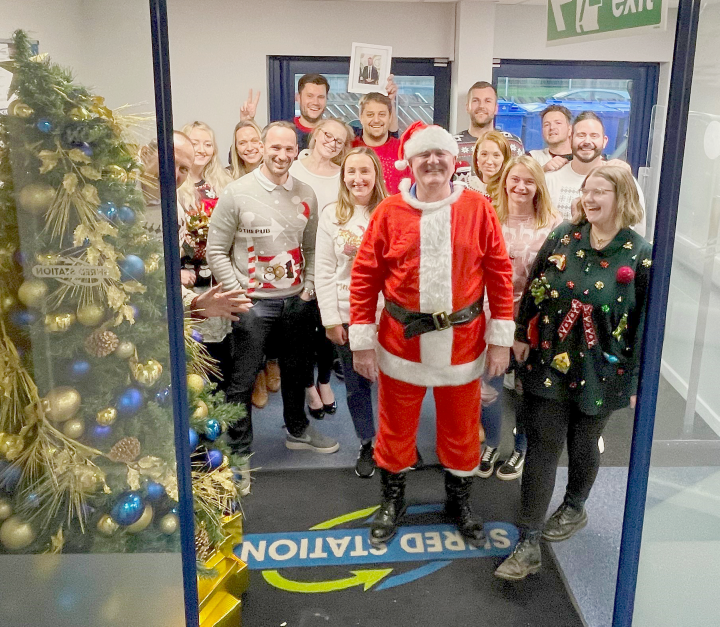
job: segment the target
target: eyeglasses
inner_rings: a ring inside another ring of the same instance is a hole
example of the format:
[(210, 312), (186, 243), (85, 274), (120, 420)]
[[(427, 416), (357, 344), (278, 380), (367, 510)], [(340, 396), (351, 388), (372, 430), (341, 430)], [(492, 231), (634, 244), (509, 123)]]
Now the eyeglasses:
[(332, 144), (333, 143), (337, 145), (338, 146), (342, 146), (345, 142), (345, 141), (337, 138), (323, 129), (321, 129), (322, 132), (327, 142)]
[(580, 192), (582, 197), (585, 198), (589, 197), (591, 194), (597, 198), (603, 198), (606, 194), (615, 192), (611, 189), (591, 189), (581, 188)]

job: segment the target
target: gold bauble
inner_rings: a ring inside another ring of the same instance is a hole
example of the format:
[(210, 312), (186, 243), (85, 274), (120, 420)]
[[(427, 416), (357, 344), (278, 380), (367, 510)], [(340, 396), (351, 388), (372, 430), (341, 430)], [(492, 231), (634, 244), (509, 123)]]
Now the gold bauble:
[(64, 332), (68, 330), (75, 321), (75, 315), (72, 313), (67, 312), (63, 313), (59, 313), (47, 314), (45, 318), (45, 328), (47, 332), (54, 333)]
[(7, 550), (20, 550), (30, 545), (35, 539), (36, 535), (31, 525), (15, 515), (6, 519), (0, 527), (0, 542)]
[(74, 388), (62, 386), (51, 390), (42, 401), (44, 411), (49, 419), (56, 422), (63, 422), (69, 420), (75, 416), (79, 409), (81, 404), (81, 396)]
[(8, 294), (3, 297), (0, 301), (0, 312), (5, 312), (10, 311), (14, 307), (15, 307), (17, 303), (17, 299), (12, 295)]
[(24, 281), (18, 290), (18, 297), (20, 301), (28, 307), (33, 308), (41, 308), (48, 293), (49, 289), (45, 281), (38, 279)]
[(137, 382), (145, 387), (151, 387), (158, 381), (162, 374), (163, 368), (161, 364), (154, 359), (150, 359), (144, 364), (138, 363), (131, 366), (131, 369), (133, 377)]
[(103, 169), (106, 177), (119, 182), (124, 183), (127, 181), (127, 171), (120, 166), (116, 165), (110, 165)]
[(12, 505), (9, 500), (4, 498), (0, 498), (0, 521), (4, 521), (12, 515)]
[(31, 213), (38, 215), (45, 213), (53, 203), (57, 191), (52, 187), (46, 184), (40, 183), (33, 183), (26, 186), (20, 191), (18, 199), (21, 208)]
[(134, 523), (130, 525), (125, 528), (126, 532), (134, 534), (139, 533), (144, 530), (149, 526), (152, 521), (153, 517), (153, 509), (151, 505), (147, 504), (140, 519)]
[(187, 384), (188, 390), (198, 394), (204, 389), (205, 383), (204, 379), (200, 375), (194, 374), (189, 374), (187, 377)]
[(195, 411), (193, 413), (192, 418), (197, 419), (203, 419), (207, 417), (209, 412), (206, 404), (200, 399), (197, 403)]
[(69, 118), (74, 121), (84, 121), (90, 119), (91, 115), (89, 111), (83, 107), (73, 107), (68, 113)]
[(99, 424), (104, 426), (108, 426), (114, 423), (117, 418), (117, 410), (113, 407), (109, 407), (98, 412), (96, 416), (96, 420)]
[(84, 492), (89, 493), (94, 492), (100, 482), (104, 480), (104, 474), (97, 468), (86, 465), (79, 465), (74, 470), (74, 474), (77, 480), (79, 486)]
[(83, 326), (90, 327), (99, 325), (103, 320), (105, 316), (105, 309), (100, 305), (91, 303), (91, 304), (80, 306), (77, 311), (77, 319)]
[(81, 419), (72, 419), (65, 422), (62, 429), (64, 434), (73, 439), (81, 437), (84, 432), (85, 428), (85, 422)]
[(29, 117), (34, 113), (33, 109), (18, 99), (15, 99), (8, 107), (8, 111), (9, 115), (25, 119)]
[(176, 532), (179, 526), (179, 520), (177, 515), (170, 513), (162, 517), (159, 524), (160, 529), (163, 534), (167, 535), (171, 535)]
[(120, 341), (117, 347), (114, 352), (114, 355), (120, 359), (129, 359), (135, 355), (135, 346), (132, 342), (128, 341)]
[(119, 526), (109, 515), (105, 514), (100, 519), (97, 524), (97, 529), (102, 535), (109, 536), (113, 535), (117, 531)]

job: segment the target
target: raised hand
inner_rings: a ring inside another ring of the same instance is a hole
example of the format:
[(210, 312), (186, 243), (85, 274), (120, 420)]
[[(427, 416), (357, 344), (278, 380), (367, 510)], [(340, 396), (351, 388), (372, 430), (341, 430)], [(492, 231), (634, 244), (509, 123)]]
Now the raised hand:
[(240, 121), (254, 120), (256, 114), (261, 92), (258, 89), (257, 94), (254, 98), (253, 96), (253, 89), (250, 89), (247, 100), (240, 106)]

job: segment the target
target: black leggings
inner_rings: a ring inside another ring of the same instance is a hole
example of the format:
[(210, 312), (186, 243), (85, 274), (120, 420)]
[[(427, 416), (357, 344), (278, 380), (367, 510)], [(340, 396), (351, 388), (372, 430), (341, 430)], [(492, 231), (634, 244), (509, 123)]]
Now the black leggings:
[(568, 451), (568, 480), (565, 497), (566, 502), (578, 509), (584, 506), (597, 475), (600, 463), (598, 441), (612, 412), (604, 411), (597, 415), (589, 415), (582, 413), (574, 403), (547, 399), (526, 393), (523, 397), (521, 406), (528, 442), (528, 447), (521, 487), (521, 509), (518, 524), (530, 530), (541, 530), (553, 494), (558, 464), (566, 440)]
[(317, 364), (317, 384), (326, 384), (330, 382), (334, 357), (334, 344), (327, 338), (325, 328), (323, 327), (319, 309), (315, 299), (308, 304), (313, 308), (314, 324), (310, 344), (310, 352), (308, 366), (305, 379), (305, 387), (307, 388), (315, 386), (315, 367)]

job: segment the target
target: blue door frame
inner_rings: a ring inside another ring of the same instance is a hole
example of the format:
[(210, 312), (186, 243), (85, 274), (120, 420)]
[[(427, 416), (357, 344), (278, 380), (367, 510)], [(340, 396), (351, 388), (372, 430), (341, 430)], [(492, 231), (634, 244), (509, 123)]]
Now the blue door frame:
[[(643, 347), (638, 400), (635, 417), (612, 627), (631, 627), (638, 569), (660, 370), (686, 132), (701, 0), (680, 0), (667, 117), (675, 123), (666, 126), (653, 254), (653, 270), (649, 287), (649, 298)], [(179, 267), (171, 261), (179, 257), (176, 224), (172, 110), (166, 0), (149, 0), (151, 22), (161, 189), (172, 372), (173, 403), (176, 422), (175, 437), (180, 503), (181, 539), (187, 627), (198, 627), (199, 617), (196, 575), (189, 443), (187, 437), (188, 415)], [(281, 81), (271, 59), (269, 71), (270, 85), (279, 89), (275, 102), (292, 103), (294, 98), (294, 84)], [(270, 119), (293, 119), (285, 110), (272, 110)], [(438, 68), (446, 86), (449, 95), (449, 69)], [(331, 59), (343, 63), (346, 70), (348, 59), (339, 57)], [(319, 60), (310, 58), (292, 57), (299, 61)], [(449, 120), (449, 99), (445, 106)], [(442, 91), (436, 81), (436, 94)], [(393, 67), (399, 74), (405, 69)]]
[(620, 79), (633, 81), (632, 105), (630, 113), (627, 158), (636, 176), (639, 168), (646, 165), (648, 144), (648, 133), (651, 126), (652, 110), (657, 101), (659, 68), (657, 63), (597, 62), (590, 61), (572, 62), (537, 60), (501, 60), (499, 65), (493, 68), (493, 84), (497, 87), (498, 77), (527, 78), (592, 79)]

